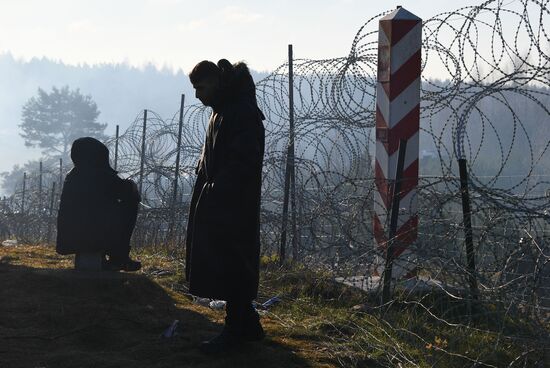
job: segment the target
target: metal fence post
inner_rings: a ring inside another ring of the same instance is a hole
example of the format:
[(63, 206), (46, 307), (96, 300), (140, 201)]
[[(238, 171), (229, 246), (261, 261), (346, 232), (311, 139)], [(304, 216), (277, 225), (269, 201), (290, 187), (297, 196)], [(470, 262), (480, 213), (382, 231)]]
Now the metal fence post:
[(467, 163), (466, 159), (459, 159), (458, 162), (459, 166), (460, 180), (462, 207), (464, 227), (467, 260), (468, 278), (471, 296), (473, 300), (478, 300), (478, 290), (476, 274), (475, 257), (471, 219), (470, 200), (468, 186), (468, 178)]
[(42, 193), (43, 175), (43, 163), (44, 162), (40, 161), (39, 166), (39, 175), (38, 196), (39, 201), (38, 214), (41, 215), (42, 215), (43, 209)]
[(280, 263), (284, 263), (286, 256), (286, 249), (287, 227), (289, 202), (291, 202), (293, 212), (291, 220), (292, 221), (291, 225), (293, 234), (292, 247), (293, 245), (293, 252), (296, 252), (296, 225), (295, 202), (295, 195), (294, 184), (291, 191), (291, 184), (294, 180), (295, 174), (295, 169), (294, 154), (295, 150), (294, 145), (295, 136), (294, 127), (294, 109), (293, 86), (293, 49), (292, 45), (288, 45), (289, 84), (289, 138), (287, 150), (286, 165), (284, 189), (282, 224), (281, 238), (280, 243)]
[(397, 167), (395, 180), (393, 184), (392, 197), (392, 202), (390, 218), (390, 227), (388, 241), (386, 245), (386, 261), (383, 276), (383, 282), (382, 303), (384, 304), (390, 301), (390, 295), (393, 266), (395, 247), (397, 241), (396, 237), (399, 213), (399, 206), (401, 198), (401, 189), (403, 178), (403, 170), (407, 144), (407, 140), (401, 139), (399, 143)]
[(117, 170), (118, 160), (119, 139), (119, 125), (116, 125), (116, 129), (115, 144), (114, 163), (114, 168), (115, 172)]
[(175, 176), (173, 186), (173, 191), (172, 206), (175, 207), (177, 200), (178, 183), (179, 177), (180, 163), (180, 159), (182, 139), (183, 115), (184, 112), (185, 96), (183, 93), (181, 96), (180, 106), (179, 121), (177, 141), (177, 147), (175, 167)]
[(49, 213), (49, 217), (47, 234), (46, 241), (48, 243), (50, 242), (52, 226), (53, 224), (53, 212), (55, 195), (56, 186), (56, 182), (53, 182), (52, 187), (50, 200)]
[(182, 139), (182, 134), (183, 120), (185, 101), (185, 96), (183, 93), (181, 96), (180, 104), (179, 123), (178, 128), (176, 160), (175, 165), (175, 171), (173, 187), (173, 195), (171, 203), (171, 208), (172, 218), (170, 222), (170, 227), (169, 234), (172, 239), (174, 238), (174, 227), (176, 230), (176, 238), (178, 245), (180, 242), (180, 237), (178, 234), (178, 227), (177, 225), (179, 220), (176, 215), (177, 211), (178, 186), (180, 166), (180, 162)]
[(26, 187), (26, 182), (27, 176), (26, 172), (24, 172), (23, 179), (22, 195), (21, 208), (21, 213), (24, 214), (25, 206)]
[(141, 156), (140, 163), (139, 184), (139, 193), (143, 201), (143, 185), (144, 165), (145, 157), (146, 139), (147, 117), (147, 109), (144, 110), (143, 127), (142, 135)]
[(63, 186), (63, 161), (61, 157), (59, 160), (59, 188), (60, 194)]

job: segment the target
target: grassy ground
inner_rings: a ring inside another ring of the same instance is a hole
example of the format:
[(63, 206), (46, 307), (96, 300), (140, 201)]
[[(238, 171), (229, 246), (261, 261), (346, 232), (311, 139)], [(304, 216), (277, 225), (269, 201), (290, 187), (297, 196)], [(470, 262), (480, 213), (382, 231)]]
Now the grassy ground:
[[(162, 251), (141, 251), (137, 256), (144, 265), (143, 270), (136, 274), (122, 273), (83, 274), (72, 271), (72, 258), (57, 255), (51, 247), (39, 246), (0, 247), (0, 367), (62, 368), (67, 367), (402, 367), (416, 366), (457, 367), (480, 366), (507, 366), (526, 362), (530, 366), (544, 367), (546, 346), (542, 345), (529, 325), (510, 318), (498, 325), (491, 320), (491, 311), (484, 311), (476, 321), (468, 324), (459, 318), (461, 306), (433, 297), (428, 303), (434, 310), (427, 311), (414, 302), (395, 303), (392, 309), (382, 311), (364, 292), (332, 282), (330, 277), (318, 271), (267, 267), (263, 270), (259, 302), (277, 294), (284, 300), (261, 318), (269, 337), (263, 342), (250, 344), (230, 356), (213, 358), (202, 355), (196, 348), (199, 342), (219, 332), (222, 326), (224, 313), (193, 303), (182, 279), (183, 266), (176, 256), (170, 256)], [(160, 334), (176, 319), (181, 322), (180, 336), (172, 339), (161, 339)], [(447, 313), (445, 322), (438, 321), (431, 315), (442, 311)], [(510, 340), (510, 335), (522, 337)]]
[[(314, 354), (315, 344), (288, 339), (280, 325), (268, 318), (264, 318), (263, 322), (270, 336), (265, 342), (251, 344), (241, 351), (228, 357), (210, 358), (201, 354), (195, 347), (199, 342), (219, 332), (224, 313), (194, 304), (190, 298), (170, 287), (180, 276), (163, 257), (141, 256), (146, 266), (144, 272), (135, 274), (123, 273), (104, 273), (100, 275), (78, 274), (72, 270), (72, 258), (57, 256), (51, 247), (26, 246), (21, 247), (0, 248), (0, 367), (56, 367), (278, 367), (332, 366), (319, 363)], [(176, 319), (182, 322), (181, 337), (164, 341), (158, 336)]]

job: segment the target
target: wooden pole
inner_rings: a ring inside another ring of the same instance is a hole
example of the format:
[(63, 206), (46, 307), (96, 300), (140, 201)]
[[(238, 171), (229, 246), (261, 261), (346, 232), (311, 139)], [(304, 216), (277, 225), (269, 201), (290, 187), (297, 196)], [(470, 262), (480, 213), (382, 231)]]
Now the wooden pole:
[(393, 184), (392, 197), (392, 204), (390, 218), (390, 223), (389, 236), (386, 248), (386, 261), (383, 276), (383, 284), (382, 303), (385, 304), (390, 300), (390, 295), (394, 256), (395, 250), (396, 236), (399, 213), (399, 206), (401, 198), (401, 189), (403, 176), (403, 172), (407, 143), (407, 139), (401, 139), (399, 142), (397, 167), (395, 180)]
[(417, 240), (418, 208), (417, 203), (420, 121), (420, 104), (422, 53), (422, 20), (399, 5), (396, 10), (379, 19), (378, 36), (378, 59), (377, 63), (375, 131), (376, 145), (374, 178), (376, 184), (373, 189), (374, 198), (372, 216), (373, 233), (377, 254), (379, 249), (382, 254), (374, 259), (376, 273), (384, 273), (386, 260), (383, 254), (387, 252), (388, 244), (390, 238), (389, 219), (392, 209), (392, 201), (387, 201), (393, 190), (393, 184), (396, 167), (396, 157), (401, 139), (407, 139), (407, 152), (404, 169), (407, 174), (407, 184), (401, 191), (402, 202), (399, 206), (399, 223), (406, 226), (397, 228), (394, 234), (399, 237), (399, 257), (393, 259), (392, 279), (399, 279), (405, 277), (414, 271), (417, 255), (415, 250), (410, 247)]

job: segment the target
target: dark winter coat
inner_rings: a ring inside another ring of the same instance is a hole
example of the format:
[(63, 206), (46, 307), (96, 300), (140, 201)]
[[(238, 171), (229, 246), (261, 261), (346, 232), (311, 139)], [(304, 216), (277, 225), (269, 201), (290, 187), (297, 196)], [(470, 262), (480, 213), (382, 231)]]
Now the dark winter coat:
[(186, 242), (186, 275), (189, 282), (191, 295), (225, 300), (246, 299), (253, 300), (257, 294), (259, 275), (260, 229), (260, 204), (264, 140), (263, 113), (257, 108), (254, 85), (248, 71), (237, 69), (235, 79), (221, 105), (215, 107), (209, 122), (202, 155), (197, 166), (197, 178), (194, 186), (190, 209)]
[(57, 221), (57, 234), (56, 251), (61, 254), (71, 254), (81, 252), (107, 251), (106, 245), (112, 243), (111, 239), (120, 223), (119, 215), (120, 211), (119, 201), (139, 201), (139, 195), (134, 191), (132, 182), (118, 177), (117, 172), (110, 167), (108, 149), (100, 142), (92, 138), (87, 137), (76, 140), (73, 144), (71, 151), (71, 157), (75, 166), (66, 176), (63, 187)]

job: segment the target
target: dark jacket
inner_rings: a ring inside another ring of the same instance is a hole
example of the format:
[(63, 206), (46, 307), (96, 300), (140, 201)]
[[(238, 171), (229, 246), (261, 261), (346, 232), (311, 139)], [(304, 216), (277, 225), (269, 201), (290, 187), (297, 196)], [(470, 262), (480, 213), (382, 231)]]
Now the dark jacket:
[(262, 121), (265, 117), (256, 105), (255, 88), (247, 67), (235, 71), (235, 77), (220, 105), (216, 106), (209, 122), (202, 155), (197, 166), (197, 178), (194, 186), (190, 209), (186, 241), (186, 275), (190, 285), (190, 291), (193, 295), (224, 300), (246, 299), (253, 300), (257, 294), (259, 275), (260, 229), (260, 205), (262, 169), (264, 150), (264, 129)]
[(107, 251), (107, 245), (112, 243), (111, 239), (119, 223), (119, 201), (139, 201), (138, 195), (134, 191), (132, 182), (118, 177), (117, 172), (110, 167), (108, 149), (100, 142), (92, 138), (86, 137), (77, 139), (72, 145), (71, 157), (75, 166), (66, 176), (63, 187), (57, 221), (57, 234), (56, 251), (61, 254), (70, 254), (89, 251)]

